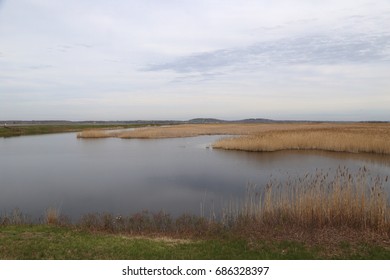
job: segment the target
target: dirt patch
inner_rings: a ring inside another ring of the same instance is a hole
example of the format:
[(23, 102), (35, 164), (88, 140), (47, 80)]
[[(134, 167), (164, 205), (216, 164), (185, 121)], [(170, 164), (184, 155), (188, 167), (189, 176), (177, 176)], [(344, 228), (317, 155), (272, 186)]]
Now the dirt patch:
[(182, 239), (174, 238), (166, 236), (151, 237), (149, 236), (138, 236), (124, 235), (120, 235), (121, 238), (126, 239), (135, 240), (133, 239), (161, 242), (165, 243), (169, 245), (173, 245), (190, 244), (196, 242), (196, 241), (188, 239)]

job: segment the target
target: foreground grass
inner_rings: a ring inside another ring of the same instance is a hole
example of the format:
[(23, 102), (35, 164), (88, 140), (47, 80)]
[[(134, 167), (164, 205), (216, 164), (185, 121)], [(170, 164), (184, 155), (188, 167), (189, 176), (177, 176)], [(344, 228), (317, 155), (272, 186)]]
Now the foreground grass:
[(342, 241), (335, 246), (330, 247), (326, 244), (320, 244), (312, 245), (297, 241), (289, 240), (275, 240), (240, 238), (232, 236), (226, 236), (203, 239), (183, 239), (140, 237), (125, 235), (102, 233), (96, 233), (79, 230), (75, 228), (40, 225), (29, 226), (25, 225), (0, 226), (0, 259), (111, 259), (115, 260), (124, 259), (162, 259), (166, 260), (173, 259), (231, 259), (390, 259), (390, 249), (382, 244), (370, 244), (363, 241), (359, 243)]

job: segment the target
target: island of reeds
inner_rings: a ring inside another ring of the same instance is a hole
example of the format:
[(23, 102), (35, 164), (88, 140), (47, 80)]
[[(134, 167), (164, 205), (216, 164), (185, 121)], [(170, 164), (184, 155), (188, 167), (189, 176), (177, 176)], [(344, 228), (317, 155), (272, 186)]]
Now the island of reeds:
[(116, 137), (127, 139), (137, 138), (140, 139), (161, 138), (190, 137), (202, 135), (230, 135), (230, 137), (224, 137), (212, 145), (214, 149), (238, 150), (247, 151), (266, 152), (284, 150), (319, 150), (341, 152), (390, 154), (390, 123), (269, 123), (264, 124), (232, 123), (223, 123), (221, 124), (185, 124), (168, 126), (152, 127), (144, 127), (128, 131), (120, 131), (112, 132), (101, 130), (89, 130), (83, 131), (78, 134), (78, 138), (93, 138)]

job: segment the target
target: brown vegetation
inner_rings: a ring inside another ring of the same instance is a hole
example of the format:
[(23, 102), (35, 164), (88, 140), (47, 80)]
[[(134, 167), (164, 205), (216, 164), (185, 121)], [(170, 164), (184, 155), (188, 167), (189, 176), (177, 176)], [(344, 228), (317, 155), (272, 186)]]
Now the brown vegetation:
[(279, 226), (287, 227), (296, 226), (307, 229), (336, 228), (341, 228), (345, 227), (362, 230), (370, 230), (390, 234), (390, 209), (388, 199), (388, 194), (382, 186), (388, 181), (388, 177), (384, 178), (378, 177), (373, 178), (369, 176), (368, 171), (363, 167), (356, 173), (352, 173), (346, 168), (338, 168), (335, 175), (331, 176), (319, 170), (316, 174), (308, 174), (301, 178), (294, 179), (290, 178), (284, 183), (277, 181), (272, 181), (261, 192), (253, 188), (249, 188), (245, 202), (238, 207), (231, 207), (226, 210), (224, 219), (225, 223), (239, 224), (243, 221), (249, 220), (251, 224), (262, 224), (272, 228)]
[(78, 134), (78, 137), (83, 138), (113, 137), (124, 138), (129, 139), (133, 138), (144, 139), (167, 138), (192, 137), (203, 135), (252, 135), (258, 133), (263, 133), (271, 131), (318, 128), (324, 128), (329, 126), (329, 124), (294, 123), (294, 124), (285, 123), (271, 124), (260, 124), (238, 123), (225, 123), (223, 124), (187, 124), (164, 126), (152, 126), (139, 128), (128, 131), (120, 131), (112, 132), (101, 130), (87, 130)]
[(127, 131), (86, 130), (78, 134), (78, 138), (100, 138), (115, 137), (129, 139), (136, 138), (140, 139), (190, 137), (202, 135), (236, 135), (238, 136), (222, 139), (213, 144), (213, 148), (220, 149), (251, 151), (261, 151), (298, 150), (321, 150), (358, 153), (367, 152), (385, 154), (390, 154), (390, 123), (281, 123), (265, 124), (229, 123), (227, 124), (190, 124), (166, 126), (154, 127), (145, 127)]
[(80, 131), (77, 135), (77, 138), (105, 138), (112, 137), (112, 136), (109, 131), (103, 130), (85, 130), (81, 132)]
[(49, 225), (55, 225), (59, 224), (60, 218), (60, 213), (59, 209), (52, 207), (50, 207), (46, 209), (45, 214), (45, 223)]
[(250, 151), (268, 151), (291, 150), (323, 150), (330, 151), (359, 153), (366, 152), (384, 154), (390, 154), (390, 124), (346, 124), (344, 125), (321, 126), (317, 127), (310, 126), (297, 128), (291, 125), (291, 129), (277, 130), (272, 130), (265, 133), (255, 133), (247, 136), (243, 136), (234, 138), (222, 139), (214, 143), (213, 148)]

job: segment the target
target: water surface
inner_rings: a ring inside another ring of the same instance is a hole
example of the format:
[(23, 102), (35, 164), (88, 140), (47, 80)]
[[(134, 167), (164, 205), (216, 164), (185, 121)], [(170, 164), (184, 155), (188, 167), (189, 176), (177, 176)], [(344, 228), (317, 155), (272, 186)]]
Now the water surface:
[(144, 140), (136, 140), (112, 138), (104, 139), (77, 139), (75, 133), (0, 138), (0, 210), (4, 212), (17, 208), (35, 218), (41, 217), (47, 207), (60, 208), (61, 212), (75, 220), (88, 212), (105, 212), (126, 215), (144, 210), (156, 211), (163, 210), (175, 215), (186, 213), (200, 214), (201, 203), (206, 203), (206, 213), (211, 208), (232, 199), (243, 197), (248, 184), (265, 185), (271, 176), (283, 180), (289, 176), (301, 176), (306, 173), (318, 170), (334, 170), (339, 166), (346, 166), (352, 170), (365, 166), (374, 174), (390, 175), (390, 157), (381, 155), (326, 152), (304, 152), (293, 151), (262, 153), (215, 150), (206, 147), (222, 136), (206, 136), (187, 138)]

